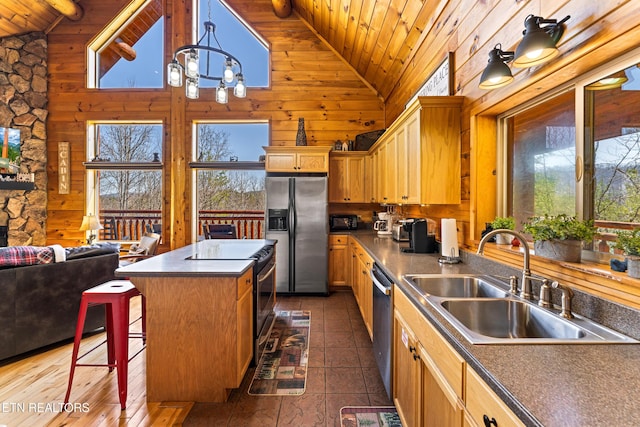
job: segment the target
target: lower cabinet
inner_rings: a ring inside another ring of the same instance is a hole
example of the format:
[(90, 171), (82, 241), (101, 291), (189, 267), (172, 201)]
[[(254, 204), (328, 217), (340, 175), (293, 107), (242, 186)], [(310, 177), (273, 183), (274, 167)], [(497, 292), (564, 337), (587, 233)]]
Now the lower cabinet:
[(524, 425), (503, 402), (479, 376), (472, 368), (467, 367), (466, 391), (466, 411), (464, 415), (464, 427), (522, 427)]
[(465, 362), (457, 353), (419, 312), (402, 292), (394, 288), (394, 362), (393, 366), (394, 388), (394, 402), (404, 426), (450, 426), (461, 427), (464, 407), (462, 397)]
[(370, 271), (373, 265), (373, 260), (360, 244), (353, 239), (349, 239), (348, 252), (348, 258), (350, 261), (350, 271), (349, 278), (356, 301), (371, 339), (373, 336), (373, 283), (370, 277)]
[(504, 403), (451, 346), (398, 288), (394, 288), (393, 388), (394, 403), (404, 426), (471, 427), (523, 427), (522, 423)]
[(349, 263), (350, 257), (348, 257), (348, 248), (347, 244), (348, 240), (348, 235), (330, 235), (329, 240), (329, 255), (328, 259), (329, 269), (328, 280), (330, 286), (346, 286), (350, 268)]
[(253, 274), (251, 268), (237, 280), (237, 307), (236, 311), (237, 333), (237, 355), (236, 378), (238, 386), (240, 385), (253, 356), (253, 282)]

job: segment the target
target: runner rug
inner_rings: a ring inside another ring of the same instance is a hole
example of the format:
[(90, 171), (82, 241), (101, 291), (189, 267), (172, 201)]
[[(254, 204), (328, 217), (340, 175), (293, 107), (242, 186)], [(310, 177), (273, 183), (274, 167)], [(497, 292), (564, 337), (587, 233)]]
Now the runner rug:
[(248, 391), (249, 395), (300, 395), (305, 393), (307, 373), (310, 323), (311, 311), (277, 311), (274, 323), (270, 336), (264, 351), (256, 367), (253, 379)]
[(397, 412), (394, 406), (374, 407), (358, 407), (349, 406), (340, 408), (341, 427), (357, 427), (361, 426), (378, 427), (400, 427), (401, 423)]

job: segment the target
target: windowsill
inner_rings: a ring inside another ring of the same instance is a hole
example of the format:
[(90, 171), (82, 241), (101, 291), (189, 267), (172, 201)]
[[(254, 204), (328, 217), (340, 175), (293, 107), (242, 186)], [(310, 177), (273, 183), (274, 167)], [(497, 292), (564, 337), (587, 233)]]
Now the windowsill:
[[(584, 261), (580, 263), (563, 262), (537, 256), (531, 252), (530, 266), (532, 273), (552, 279), (588, 293), (632, 307), (640, 310), (640, 279), (630, 278), (626, 272), (614, 272), (607, 265)], [(489, 259), (517, 268), (522, 269), (523, 265), (522, 254), (522, 247), (518, 247), (503, 245), (490, 244), (485, 245), (484, 254)]]

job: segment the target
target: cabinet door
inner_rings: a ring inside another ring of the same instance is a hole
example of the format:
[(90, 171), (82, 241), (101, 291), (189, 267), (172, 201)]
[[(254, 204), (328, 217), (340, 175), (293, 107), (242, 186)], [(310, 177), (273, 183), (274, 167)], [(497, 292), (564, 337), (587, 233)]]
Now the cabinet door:
[(347, 198), (350, 203), (363, 203), (370, 202), (366, 196), (365, 185), (365, 155), (359, 155), (357, 156), (351, 156), (347, 158), (347, 170), (345, 186), (347, 190)]
[(390, 138), (387, 144), (386, 151), (386, 165), (387, 167), (385, 177), (385, 181), (387, 196), (387, 203), (400, 203), (400, 198), (398, 194), (398, 176), (399, 172), (398, 163), (398, 148), (400, 141), (404, 139), (404, 133), (401, 128), (400, 131)]
[(293, 172), (297, 170), (297, 158), (295, 153), (266, 153), (265, 167), (266, 171), (271, 172)]
[(421, 422), (419, 412), (421, 400), (420, 401), (421, 385), (420, 365), (416, 359), (420, 357), (417, 353), (417, 341), (413, 332), (408, 326), (400, 314), (394, 310), (394, 335), (393, 339), (394, 343), (393, 352), (393, 394), (395, 406), (401, 419), (402, 425), (407, 426), (419, 426)]
[(349, 193), (348, 195), (348, 160), (346, 157), (338, 156), (330, 156), (329, 161), (329, 192), (328, 196), (329, 202), (340, 203), (348, 202)]
[(451, 387), (425, 349), (420, 344), (419, 349), (421, 364), (421, 372), (422, 388), (421, 392), (422, 416), (422, 425), (425, 427), (462, 427), (463, 406), (455, 392)]
[(328, 172), (328, 162), (329, 158), (328, 153), (297, 153), (297, 166), (298, 172)]
[(348, 237), (345, 235), (334, 235), (330, 236), (329, 259), (329, 284), (335, 286), (343, 286), (347, 284), (347, 275), (349, 271), (347, 248), (347, 243)]
[[(252, 271), (238, 279), (238, 288), (243, 293), (238, 295), (237, 305), (236, 309), (237, 335), (236, 339), (237, 345), (236, 387), (239, 387), (246, 371), (253, 357), (253, 299), (251, 272)], [(248, 282), (249, 286), (245, 286)]]
[(405, 165), (405, 170), (403, 174), (405, 181), (405, 187), (403, 203), (412, 204), (420, 204), (420, 190), (421, 186), (420, 171), (421, 160), (420, 143), (420, 115), (418, 111), (408, 119), (405, 125), (405, 140), (404, 159), (401, 163)]
[[(496, 421), (490, 425), (496, 425), (500, 427), (521, 427), (524, 425), (506, 405), (478, 375), (473, 369), (467, 366), (466, 390), (465, 394), (466, 398), (466, 407), (469, 418), (473, 420), (477, 426), (485, 426), (484, 419)], [(467, 421), (468, 425), (472, 423)]]

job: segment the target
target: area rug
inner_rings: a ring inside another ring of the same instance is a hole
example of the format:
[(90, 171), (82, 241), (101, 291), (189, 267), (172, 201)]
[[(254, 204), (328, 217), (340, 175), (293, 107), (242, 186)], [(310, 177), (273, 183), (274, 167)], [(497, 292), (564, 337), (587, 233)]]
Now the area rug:
[(297, 311), (276, 311), (276, 316), (272, 330), (264, 351), (256, 367), (253, 379), (248, 391), (249, 395), (302, 395), (305, 391), (307, 374), (309, 339), (311, 311), (295, 310)]
[(362, 407), (349, 406), (340, 408), (341, 427), (358, 427), (362, 426), (377, 427), (400, 427), (401, 423), (397, 412), (394, 406), (372, 407)]

